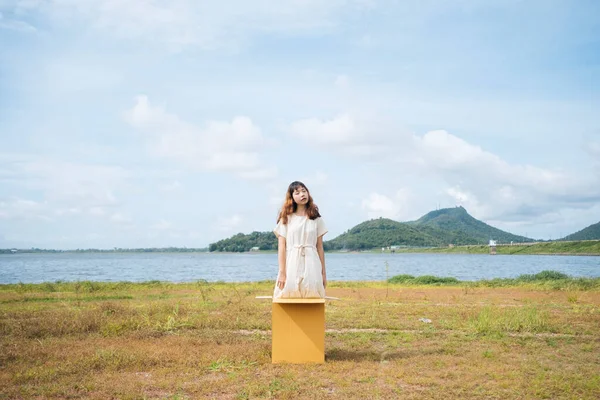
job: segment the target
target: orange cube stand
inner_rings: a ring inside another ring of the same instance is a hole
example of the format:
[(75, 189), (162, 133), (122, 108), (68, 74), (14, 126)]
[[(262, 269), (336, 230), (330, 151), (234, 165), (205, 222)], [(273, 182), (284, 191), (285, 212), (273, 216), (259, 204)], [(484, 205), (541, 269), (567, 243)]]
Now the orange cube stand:
[(272, 304), (272, 363), (324, 363), (325, 333), (325, 299), (314, 298), (316, 299), (275, 299)]

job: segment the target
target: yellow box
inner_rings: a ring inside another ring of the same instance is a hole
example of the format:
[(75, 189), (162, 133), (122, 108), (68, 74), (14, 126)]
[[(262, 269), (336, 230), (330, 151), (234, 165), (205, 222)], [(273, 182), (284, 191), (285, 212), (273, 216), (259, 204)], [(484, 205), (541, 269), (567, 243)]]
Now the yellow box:
[(324, 363), (325, 333), (325, 299), (275, 299), (272, 305), (272, 363)]

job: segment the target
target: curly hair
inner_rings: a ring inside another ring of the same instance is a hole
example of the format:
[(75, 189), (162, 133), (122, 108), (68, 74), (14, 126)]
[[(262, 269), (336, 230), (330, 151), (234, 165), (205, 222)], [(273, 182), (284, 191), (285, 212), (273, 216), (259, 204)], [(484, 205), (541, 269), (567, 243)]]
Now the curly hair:
[(289, 186), (287, 190), (285, 198), (284, 203), (278, 215), (277, 222), (278, 224), (280, 220), (284, 223), (282, 224), (287, 224), (289, 215), (294, 213), (297, 209), (297, 203), (293, 200), (293, 192), (299, 188), (303, 188), (307, 191), (308, 197), (308, 201), (306, 205), (306, 213), (309, 219), (313, 220), (321, 216), (318, 207), (314, 202), (307, 187), (303, 183), (298, 181), (293, 181)]

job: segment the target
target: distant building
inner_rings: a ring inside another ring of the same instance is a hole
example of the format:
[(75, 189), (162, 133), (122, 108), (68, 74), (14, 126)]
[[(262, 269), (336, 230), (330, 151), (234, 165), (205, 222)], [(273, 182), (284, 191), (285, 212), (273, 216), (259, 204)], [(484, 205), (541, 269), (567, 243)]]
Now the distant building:
[(256, 252), (259, 251), (260, 248), (257, 246), (253, 247), (249, 250), (252, 252)]
[(490, 239), (489, 243), (490, 251), (490, 255), (495, 255), (496, 253), (496, 241)]

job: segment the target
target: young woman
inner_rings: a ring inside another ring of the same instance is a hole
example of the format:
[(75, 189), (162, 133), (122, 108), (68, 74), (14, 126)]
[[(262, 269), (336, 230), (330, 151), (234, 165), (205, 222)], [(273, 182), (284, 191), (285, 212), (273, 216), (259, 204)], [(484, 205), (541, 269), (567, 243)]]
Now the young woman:
[(274, 291), (273, 298), (325, 298), (326, 276), (325, 262), (323, 246), (323, 235), (327, 233), (327, 229), (307, 188), (302, 182), (294, 181), (289, 185), (284, 203), (280, 211), (274, 231), (278, 239), (278, 255), (279, 271)]

